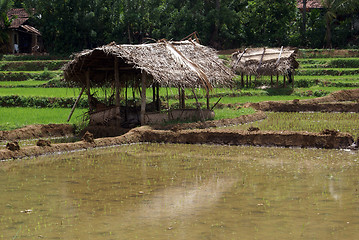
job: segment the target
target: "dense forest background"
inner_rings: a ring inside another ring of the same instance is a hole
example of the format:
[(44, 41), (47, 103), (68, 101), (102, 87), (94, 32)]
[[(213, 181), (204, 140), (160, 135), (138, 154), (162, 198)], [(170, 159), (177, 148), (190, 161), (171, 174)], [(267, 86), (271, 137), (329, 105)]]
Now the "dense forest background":
[(98, 46), (114, 41), (118, 43), (141, 43), (165, 38), (169, 40), (180, 40), (191, 33), (197, 32), (202, 43), (218, 49), (238, 48), (245, 46), (289, 46), (316, 48), (330, 47), (339, 48), (359, 48), (359, 26), (358, 0), (322, 0), (323, 9), (313, 9), (305, 14), (296, 8), (297, 0), (189, 0), (14, 0), (1, 0), (2, 8), (16, 7), (35, 8), (36, 12), (29, 21), (42, 32), (47, 51), (55, 53), (68, 53)]

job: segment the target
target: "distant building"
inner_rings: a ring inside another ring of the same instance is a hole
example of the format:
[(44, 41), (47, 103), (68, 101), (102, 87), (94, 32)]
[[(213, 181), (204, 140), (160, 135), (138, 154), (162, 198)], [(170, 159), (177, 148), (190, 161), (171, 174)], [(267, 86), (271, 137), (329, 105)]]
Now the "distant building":
[(28, 26), (29, 13), (25, 9), (21, 8), (15, 8), (17, 9), (12, 9), (8, 11), (7, 15), (9, 19), (12, 19), (11, 25), (9, 27), (9, 53), (30, 53), (43, 52), (43, 46), (41, 33), (35, 28), (29, 25)]

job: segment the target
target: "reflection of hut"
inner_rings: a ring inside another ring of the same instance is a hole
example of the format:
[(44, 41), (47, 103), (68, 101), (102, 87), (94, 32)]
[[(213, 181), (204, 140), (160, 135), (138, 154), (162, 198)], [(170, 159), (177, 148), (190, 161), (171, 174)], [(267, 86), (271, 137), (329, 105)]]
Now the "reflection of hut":
[(277, 76), (277, 87), (278, 85), (279, 75), (283, 75), (283, 82), (284, 88), (286, 85), (286, 76), (290, 82), (288, 83), (293, 83), (294, 77), (294, 73), (295, 69), (297, 69), (299, 65), (295, 58), (296, 54), (295, 49), (285, 48), (282, 47), (281, 49), (267, 48), (260, 48), (246, 49), (242, 52), (240, 51), (232, 54), (232, 67), (237, 73), (241, 74), (241, 84), (244, 88), (244, 77), (246, 74), (247, 82), (247, 88), (248, 86), (248, 75), (251, 82), (251, 77), (253, 74), (256, 78), (262, 76), (270, 76), (271, 80), (271, 86), (273, 86), (273, 76)]
[[(164, 40), (158, 43), (135, 45), (117, 45), (113, 43), (90, 50), (85, 50), (75, 55), (74, 59), (64, 66), (64, 72), (65, 80), (81, 86), (83, 92), (87, 92), (90, 108), (90, 123), (106, 123), (110, 125), (127, 124), (131, 125), (140, 120), (140, 124), (151, 123), (157, 123), (178, 118), (181, 119), (195, 117), (208, 118), (211, 114), (208, 101), (206, 110), (186, 110), (184, 88), (202, 88), (206, 90), (208, 100), (212, 86), (230, 84), (233, 75), (230, 69), (226, 68), (218, 58), (214, 50), (190, 40), (178, 42), (168, 42)], [(159, 91), (159, 87), (178, 87), (179, 93), (180, 110), (173, 110), (166, 112), (160, 112), (161, 107)], [(99, 102), (91, 91), (95, 87), (105, 87), (112, 90), (111, 97)], [(153, 89), (153, 96), (152, 103), (146, 105), (146, 90), (150, 85)], [(136, 90), (140, 92), (141, 100), (140, 108), (134, 103)], [(132, 92), (132, 102), (128, 99)], [(192, 91), (196, 98), (195, 91)]]

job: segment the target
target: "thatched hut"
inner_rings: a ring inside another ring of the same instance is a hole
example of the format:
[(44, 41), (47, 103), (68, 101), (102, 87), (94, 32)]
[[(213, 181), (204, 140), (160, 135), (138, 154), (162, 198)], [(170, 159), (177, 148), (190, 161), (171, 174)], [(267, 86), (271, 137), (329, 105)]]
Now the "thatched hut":
[(243, 51), (239, 51), (232, 54), (232, 67), (237, 73), (241, 75), (241, 83), (244, 87), (244, 76), (247, 75), (247, 85), (248, 83), (248, 77), (254, 76), (257, 78), (263, 76), (271, 76), (271, 85), (273, 85), (273, 76), (277, 76), (277, 85), (279, 75), (283, 75), (284, 82), (283, 83), (285, 87), (285, 79), (287, 76), (289, 83), (293, 83), (295, 70), (300, 66), (296, 60), (296, 50), (291, 48), (283, 48), (283, 47), (279, 49), (273, 48), (256, 48), (246, 49)]
[[(173, 111), (167, 112), (160, 111), (159, 87), (175, 87), (179, 89), (180, 108), (184, 109), (184, 88), (202, 88), (206, 90), (208, 99), (212, 88), (219, 85), (229, 85), (233, 76), (232, 71), (224, 66), (213, 49), (203, 46), (191, 40), (176, 42), (169, 42), (165, 40), (155, 43), (136, 45), (118, 45), (114, 43), (90, 50), (85, 50), (74, 55), (74, 59), (63, 67), (65, 80), (78, 86), (82, 87), (82, 92), (87, 93), (89, 102), (91, 116), (93, 121), (100, 116), (106, 124), (110, 120), (114, 120), (116, 124), (124, 124), (139, 118), (141, 124), (166, 121), (181, 116), (191, 115), (190, 111), (182, 110), (179, 114)], [(104, 87), (113, 88), (113, 101), (99, 103), (91, 92), (94, 87)], [(134, 95), (135, 89), (139, 90), (141, 97), (141, 107), (137, 110), (136, 106), (130, 106), (127, 95), (127, 88), (132, 88)], [(153, 98), (151, 110), (146, 102), (146, 88), (153, 87)], [(201, 114), (201, 119), (206, 114), (206, 110), (197, 110), (193, 114)], [(209, 108), (209, 101), (207, 100), (207, 108)], [(122, 99), (119, 93), (122, 92)], [(149, 113), (156, 112), (156, 114)]]

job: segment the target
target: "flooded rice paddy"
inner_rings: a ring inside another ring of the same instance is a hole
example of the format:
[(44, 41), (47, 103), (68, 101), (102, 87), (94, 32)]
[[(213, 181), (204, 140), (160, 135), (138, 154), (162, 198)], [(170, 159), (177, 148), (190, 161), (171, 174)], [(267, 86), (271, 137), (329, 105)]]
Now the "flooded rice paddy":
[(58, 155), (46, 156), (34, 159), (0, 162), (0, 239), (265, 239), (357, 239), (359, 234), (359, 152), (336, 150), (273, 148), (234, 146), (175, 145), (165, 144), (139, 144)]

